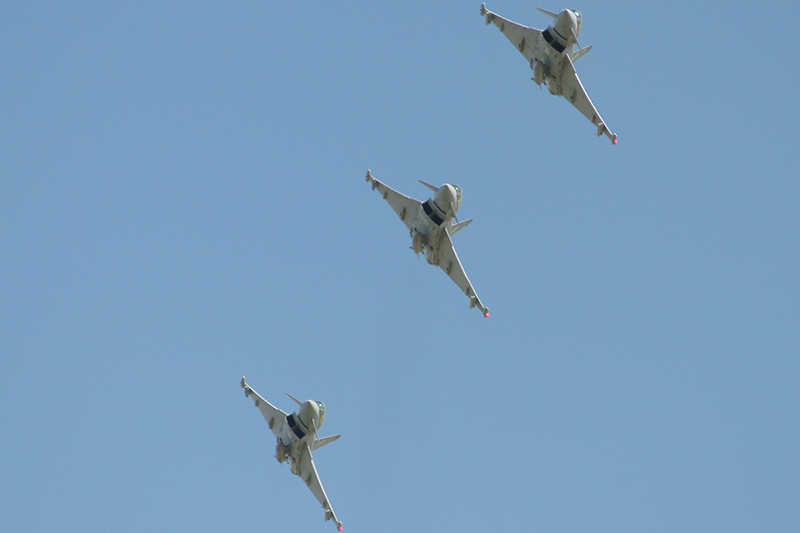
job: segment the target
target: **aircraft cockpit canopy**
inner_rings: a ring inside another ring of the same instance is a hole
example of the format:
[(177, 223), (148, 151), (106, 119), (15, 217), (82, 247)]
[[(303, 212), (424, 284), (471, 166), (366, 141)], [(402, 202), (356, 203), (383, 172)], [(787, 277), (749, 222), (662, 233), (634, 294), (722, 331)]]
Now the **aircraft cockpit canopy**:
[(325, 417), (325, 406), (323, 402), (317, 402), (317, 403), (319, 410), (320, 415), (320, 419), (319, 423), (321, 426), (323, 422)]
[(453, 185), (454, 190), (455, 188), (456, 194), (456, 211), (460, 206), (460, 205), (462, 198), (462, 192), (461, 188), (457, 185)]

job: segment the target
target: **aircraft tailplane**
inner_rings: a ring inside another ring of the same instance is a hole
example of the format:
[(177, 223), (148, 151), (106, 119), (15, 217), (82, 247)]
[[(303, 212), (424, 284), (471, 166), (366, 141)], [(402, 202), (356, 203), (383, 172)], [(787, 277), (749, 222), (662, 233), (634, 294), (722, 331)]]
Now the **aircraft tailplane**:
[(317, 449), (325, 445), (338, 439), (341, 436), (337, 434), (337, 435), (326, 437), (321, 439), (317, 439), (313, 442), (312, 447), (312, 451)]
[(572, 55), (571, 59), (572, 59), (573, 63), (578, 59), (588, 52), (592, 47), (592, 45), (588, 46), (580, 49)]
[(453, 235), (461, 229), (462, 229), (472, 222), (472, 218), (469, 219), (451, 226), (450, 229), (449, 233), (451, 236)]

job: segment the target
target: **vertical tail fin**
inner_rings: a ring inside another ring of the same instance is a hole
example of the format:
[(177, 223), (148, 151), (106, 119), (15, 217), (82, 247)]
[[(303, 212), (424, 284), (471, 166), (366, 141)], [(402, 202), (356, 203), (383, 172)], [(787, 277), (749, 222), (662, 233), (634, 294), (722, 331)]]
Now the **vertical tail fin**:
[(435, 192), (438, 191), (439, 188), (435, 186), (421, 180), (418, 180), (420, 183), (427, 187)]
[(549, 16), (554, 19), (558, 16), (557, 14), (543, 9), (538, 7), (537, 6), (537, 10)]
[(302, 402), (300, 401), (296, 398), (287, 392), (286, 394), (294, 401), (299, 405), (303, 406), (302, 405)]

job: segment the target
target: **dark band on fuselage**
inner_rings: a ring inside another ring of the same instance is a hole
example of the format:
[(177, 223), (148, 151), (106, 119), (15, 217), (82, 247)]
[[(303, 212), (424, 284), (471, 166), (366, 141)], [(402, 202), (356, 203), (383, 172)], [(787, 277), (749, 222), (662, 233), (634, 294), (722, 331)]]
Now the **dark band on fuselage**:
[(546, 28), (542, 33), (542, 36), (549, 45), (559, 53), (563, 53), (565, 46), (561, 44), (558, 40), (556, 40), (550, 32), (550, 28)]
[(294, 412), (286, 417), (290, 428), (297, 437), (301, 439), (306, 435), (306, 432), (301, 428), (296, 419)]
[(430, 200), (426, 200), (422, 205), (423, 210), (428, 217), (438, 226), (444, 222), (433, 209), (430, 204)]

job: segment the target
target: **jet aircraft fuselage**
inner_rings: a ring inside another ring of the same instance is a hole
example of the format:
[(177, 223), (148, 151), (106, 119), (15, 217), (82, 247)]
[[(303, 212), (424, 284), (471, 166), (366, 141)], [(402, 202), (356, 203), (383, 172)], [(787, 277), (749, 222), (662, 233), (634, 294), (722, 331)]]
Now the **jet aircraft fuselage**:
[(299, 405), (299, 410), (289, 414), (272, 405), (248, 385), (243, 376), (240, 385), (245, 391), (246, 397), (251, 397), (277, 439), (275, 456), (280, 464), (288, 460), (292, 472), (301, 478), (319, 501), (325, 511), (325, 520), (333, 520), (341, 532), (342, 524), (335, 515), (319, 478), (311, 452), (337, 439), (341, 435), (336, 435), (319, 439), (317, 437), (318, 430), (325, 418), (325, 405), (321, 402), (310, 400), (302, 402), (287, 393), (287, 395)]
[(461, 188), (457, 185), (445, 184), (438, 188), (422, 182), (425, 185), (435, 191), (434, 195), (426, 201), (421, 203), (411, 222), (410, 234), (412, 238), (412, 249), (417, 253), (423, 252), (429, 264), (439, 265), (439, 257), (437, 252), (442, 233), (451, 227), (454, 218), (461, 202)]
[(281, 463), (288, 459), (292, 471), (295, 475), (300, 475), (299, 465), (300, 455), (315, 441), (318, 429), (324, 421), (325, 408), (324, 403), (310, 400), (301, 403), (295, 399), (300, 406), (298, 410), (290, 414), (280, 422), (277, 433), (276, 458)]
[(373, 190), (378, 190), (407, 227), (412, 240), (411, 249), (418, 254), (423, 251), (428, 263), (442, 268), (446, 273), (470, 299), (470, 307), (478, 307), (486, 318), (490, 312), (482, 303), (475, 292), (457, 255), (451, 239), (452, 235), (469, 224), (472, 218), (459, 223), (456, 214), (462, 201), (462, 190), (458, 185), (447, 184), (437, 187), (421, 180), (418, 181), (435, 192), (428, 200), (421, 202), (398, 192), (373, 177), (368, 169), (366, 177), (366, 181), (371, 183)]
[[(553, 23), (542, 32), (542, 36), (551, 47), (545, 49), (552, 52), (543, 56), (543, 61), (531, 60), (531, 67), (534, 73), (534, 80), (539, 86), (543, 82), (547, 85), (549, 92), (554, 95), (562, 95), (563, 88), (559, 81), (564, 61), (564, 54), (572, 57), (575, 44), (581, 28), (582, 15), (577, 11), (564, 8), (554, 19)], [(553, 13), (545, 12), (553, 17)]]
[[(533, 72), (533, 81), (539, 85), (545, 84), (551, 94), (564, 97), (597, 127), (597, 136), (605, 134), (616, 145), (618, 136), (609, 130), (585, 90), (575, 70), (574, 63), (591, 49), (591, 45), (582, 48), (577, 40), (582, 28), (582, 16), (579, 11), (570, 9), (561, 10), (558, 14), (538, 8), (543, 13), (551, 17), (553, 21), (544, 31), (519, 24), (487, 10), (485, 4), (481, 5), (481, 14), (486, 18), (486, 24), (495, 24), (525, 58)], [(578, 50), (574, 51), (577, 44)]]

